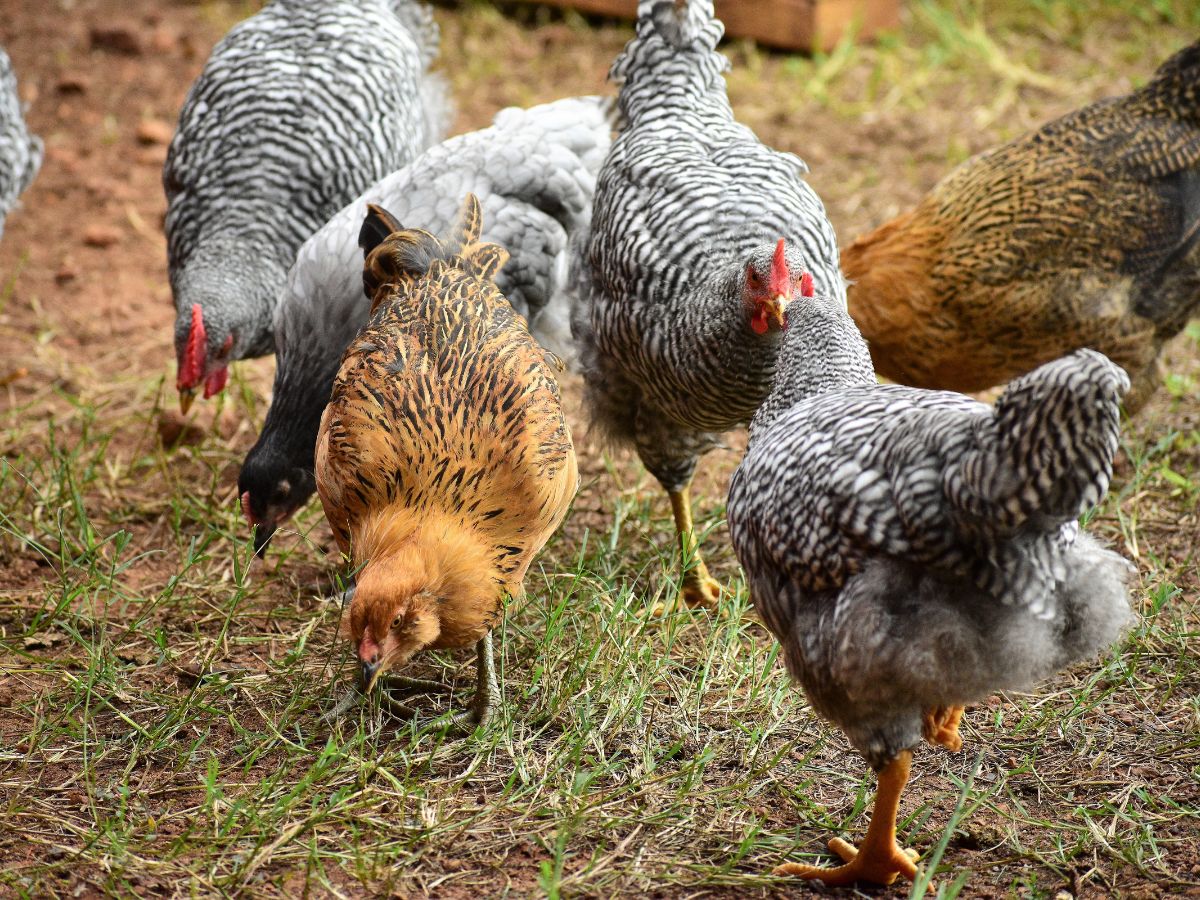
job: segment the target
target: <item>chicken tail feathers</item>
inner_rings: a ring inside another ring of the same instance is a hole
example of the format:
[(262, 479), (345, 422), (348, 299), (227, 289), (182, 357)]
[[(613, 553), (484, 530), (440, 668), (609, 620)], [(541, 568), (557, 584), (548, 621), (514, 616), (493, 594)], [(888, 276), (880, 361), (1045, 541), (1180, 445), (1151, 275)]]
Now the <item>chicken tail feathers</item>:
[(609, 73), (610, 80), (621, 85), (620, 107), (625, 118), (632, 121), (642, 109), (691, 103), (677, 91), (662, 91), (664, 86), (687, 87), (686, 93), (705, 93), (715, 88), (724, 91), (722, 73), (729, 68), (728, 60), (715, 50), (725, 27), (715, 16), (712, 0), (639, 0), (636, 35), (617, 57)]
[(1200, 39), (1180, 50), (1168, 59), (1159, 67), (1154, 76), (1143, 88), (1135, 93), (1134, 97), (1148, 99), (1156, 109), (1164, 108), (1173, 111), (1171, 118), (1200, 121)]
[(499, 245), (479, 242), (482, 225), (481, 207), (476, 195), (468, 193), (457, 222), (447, 239), (442, 240), (422, 229), (405, 229), (396, 218), (378, 205), (370, 204), (359, 235), (359, 244), (364, 252), (363, 284), (366, 295), (373, 299), (372, 314), (386, 293), (381, 288), (394, 283), (414, 280), (426, 275), (435, 261), (456, 262), (468, 272), (482, 279), (490, 280), (509, 258), (508, 252)]
[(1083, 349), (1049, 363), (1012, 382), (997, 402), (981, 438), (982, 448), (966, 456), (960, 464), (946, 471), (944, 484), (947, 498), (954, 506), (977, 521), (988, 521), (1011, 533), (1032, 520), (1040, 529), (1071, 521), (1100, 501), (1108, 489), (1120, 431), (1120, 400), (1131, 384), (1125, 372), (1097, 351)]

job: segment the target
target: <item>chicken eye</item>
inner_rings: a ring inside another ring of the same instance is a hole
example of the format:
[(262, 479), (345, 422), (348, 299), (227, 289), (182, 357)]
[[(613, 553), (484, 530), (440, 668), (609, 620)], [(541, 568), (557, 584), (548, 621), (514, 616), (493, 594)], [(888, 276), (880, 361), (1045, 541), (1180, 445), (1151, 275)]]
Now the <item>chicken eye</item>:
[(403, 623), (403, 616), (397, 615), (392, 621), (391, 625), (391, 629), (396, 630), (400, 628)]
[(758, 273), (753, 269), (749, 269), (748, 276), (749, 284), (753, 287), (758, 287), (760, 283), (760, 279)]

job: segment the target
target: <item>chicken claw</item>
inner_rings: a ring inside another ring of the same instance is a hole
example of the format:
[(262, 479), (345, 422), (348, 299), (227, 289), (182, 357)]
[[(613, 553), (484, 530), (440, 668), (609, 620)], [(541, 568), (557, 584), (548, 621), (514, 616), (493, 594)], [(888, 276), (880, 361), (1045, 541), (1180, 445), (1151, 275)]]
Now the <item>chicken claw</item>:
[(861, 881), (890, 886), (900, 875), (914, 881), (917, 873), (916, 863), (919, 858), (915, 851), (900, 847), (896, 841), (895, 824), (900, 796), (908, 780), (911, 763), (911, 751), (904, 751), (880, 771), (878, 789), (870, 823), (864, 840), (858, 849), (838, 837), (829, 842), (829, 849), (843, 859), (845, 865), (830, 868), (794, 863), (784, 864), (773, 870), (773, 874), (820, 880), (830, 886), (847, 886)]
[(950, 707), (937, 707), (926, 711), (923, 720), (923, 735), (926, 741), (931, 744), (941, 746), (953, 752), (961, 750), (963, 742), (958, 730), (964, 710), (964, 706), (954, 706)]

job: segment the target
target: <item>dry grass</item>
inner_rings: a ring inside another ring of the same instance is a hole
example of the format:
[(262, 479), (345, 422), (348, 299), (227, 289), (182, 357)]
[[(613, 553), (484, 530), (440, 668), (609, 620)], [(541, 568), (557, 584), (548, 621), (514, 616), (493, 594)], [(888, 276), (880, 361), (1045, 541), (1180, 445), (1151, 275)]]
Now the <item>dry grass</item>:
[[(305, 510), (266, 566), (254, 562), (233, 498), (236, 469), (265, 413), (270, 361), (241, 365), (226, 398), (200, 407), (180, 449), (163, 449), (160, 414), (170, 397), (170, 313), (156, 216), (163, 206), (153, 166), (129, 165), (138, 117), (171, 118), (211, 44), (246, 5), (214, 2), (156, 10), (151, 0), (77, 0), (72, 18), (92, 24), (118, 14), (184, 33), (174, 57), (90, 55), (94, 83), (81, 100), (57, 96), (54, 80), (86, 52), (86, 34), (46, 23), (41, 2), (23, 0), (0, 35), (39, 94), (30, 117), (55, 153), (0, 243), (0, 369), (28, 368), (0, 400), (0, 693), (8, 713), (0, 724), (0, 893), (11, 896), (130, 895), (664, 896), (806, 894), (763, 874), (783, 859), (817, 859), (829, 833), (861, 834), (874, 783), (839, 734), (822, 725), (784, 679), (774, 644), (751, 617), (723, 527), (721, 497), (736, 454), (716, 454), (706, 463), (702, 512), (713, 568), (735, 588), (721, 615), (646, 625), (639, 613), (676, 586), (669, 513), (651, 481), (631, 459), (602, 457), (582, 440), (585, 490), (530, 581), (529, 598), (511, 610), (501, 644), (506, 712), (467, 740), (363, 706), (339, 722), (326, 717), (350, 680), (346, 651), (334, 640), (338, 610), (323, 600), (336, 562), (317, 506)], [(942, 896), (1158, 896), (1200, 891), (1200, 675), (1196, 501), (1200, 483), (1199, 327), (1171, 346), (1169, 387), (1128, 431), (1113, 493), (1091, 525), (1139, 565), (1142, 623), (1110, 660), (1060, 676), (1035, 695), (998, 699), (968, 714), (962, 754), (921, 751), (902, 811), (901, 837), (930, 860)], [(1127, 7), (1074, 0), (982, 6), (913, 0), (902, 32), (869, 49), (846, 45), (816, 60), (767, 53), (733, 42), (731, 93), (737, 112), (770, 142), (804, 156), (843, 240), (908, 206), (957, 160), (1092, 98), (1127, 89), (1197, 30), (1200, 15), (1182, 0)], [(597, 90), (629, 28), (541, 10), (474, 3), (441, 8), (444, 66), (459, 100), (458, 130), (483, 125), (498, 106)], [(418, 668), (453, 689), (429, 700), (431, 711), (460, 702), (472, 684), (468, 657), (429, 656)], [(80, 213), (122, 226), (125, 240), (107, 252), (81, 248), (74, 224)], [(54, 275), (68, 262), (78, 275), (59, 284)]]

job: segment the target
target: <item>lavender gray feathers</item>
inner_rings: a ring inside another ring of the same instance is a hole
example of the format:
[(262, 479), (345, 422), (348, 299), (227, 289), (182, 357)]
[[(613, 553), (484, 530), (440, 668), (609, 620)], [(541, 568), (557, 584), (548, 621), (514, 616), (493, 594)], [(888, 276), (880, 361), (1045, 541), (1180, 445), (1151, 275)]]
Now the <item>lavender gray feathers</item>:
[(43, 156), (43, 144), (40, 138), (30, 133), (24, 122), (15, 73), (7, 53), (0, 47), (0, 239), (3, 235), (4, 219), (16, 205), (18, 197), (32, 182), (40, 168)]
[(993, 408), (959, 394), (875, 383), (866, 346), (839, 300), (817, 298), (793, 306), (773, 392), (752, 423), (751, 447), (732, 480), (727, 510), (732, 541), (747, 575), (754, 604), (783, 645), (788, 670), (803, 684), (815, 709), (837, 724), (876, 769), (919, 741), (924, 710), (976, 701), (999, 689), (1022, 688), (1113, 643), (1130, 619), (1126, 563), (1080, 530), (1076, 517), (1099, 501), (1107, 490), (1119, 435), (1120, 398), (1130, 385), (1126, 374), (1098, 352), (1083, 349), (1016, 379)]
[(598, 97), (568, 98), (528, 109), (509, 108), (498, 113), (492, 127), (453, 138), (424, 152), (415, 162), (379, 181), (331, 219), (301, 247), (276, 311), (277, 365), (273, 399), (261, 436), (247, 457), (239, 481), (239, 493), (249, 494), (248, 509), (263, 533), (312, 495), (313, 454), (319, 423), (345, 348), (368, 318), (370, 300), (364, 295), (358, 234), (369, 202), (385, 207), (405, 225), (443, 234), (454, 222), (467, 192), (477, 195), (483, 210), (483, 240), (505, 246), (511, 257), (494, 280), (542, 344), (569, 362), (574, 356), (569, 333), (570, 295), (567, 291), (571, 236), (589, 223), (596, 175), (611, 143), (612, 102)]

